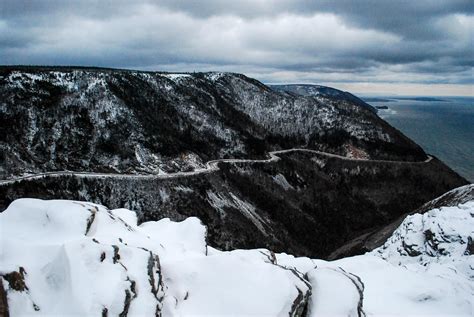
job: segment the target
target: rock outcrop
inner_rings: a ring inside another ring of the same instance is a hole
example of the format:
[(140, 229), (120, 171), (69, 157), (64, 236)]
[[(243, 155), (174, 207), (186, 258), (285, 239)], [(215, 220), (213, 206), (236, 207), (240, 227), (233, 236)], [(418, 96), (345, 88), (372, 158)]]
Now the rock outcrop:
[(265, 249), (219, 251), (206, 243), (206, 229), (197, 218), (188, 218), (181, 222), (173, 222), (168, 219), (137, 224), (137, 214), (127, 209), (111, 210), (92, 203), (72, 201), (47, 201), (32, 199), (21, 199), (14, 202), (0, 216), (3, 237), (0, 241), (0, 281), (4, 288), (11, 317), (28, 314), (57, 315), (147, 316), (216, 315), (303, 316), (339, 315), (348, 316), (425, 315), (445, 315), (472, 316), (474, 295), (473, 278), (474, 256), (471, 251), (474, 234), (474, 200), (408, 216), (383, 246), (367, 254), (330, 262), (322, 260), (294, 256)]
[[(393, 235), (395, 230), (411, 215), (415, 214), (422, 218), (417, 218), (417, 222), (421, 221), (424, 222), (430, 219), (422, 220), (426, 212), (435, 209), (453, 207), (467, 203), (474, 200), (474, 184), (469, 184), (452, 190), (424, 204), (414, 211), (407, 213), (385, 226), (378, 229), (362, 235), (351, 240), (331, 253), (328, 258), (333, 260), (334, 259), (345, 257), (370, 251), (382, 246), (389, 237)], [(427, 229), (425, 238), (429, 240), (437, 237), (431, 230)], [(410, 252), (410, 244), (403, 243), (406, 248), (406, 252)], [(469, 250), (470, 240), (467, 240), (460, 243), (466, 243), (467, 250)], [(419, 249), (415, 248), (412, 254), (421, 254)], [(424, 231), (418, 228), (415, 232)]]

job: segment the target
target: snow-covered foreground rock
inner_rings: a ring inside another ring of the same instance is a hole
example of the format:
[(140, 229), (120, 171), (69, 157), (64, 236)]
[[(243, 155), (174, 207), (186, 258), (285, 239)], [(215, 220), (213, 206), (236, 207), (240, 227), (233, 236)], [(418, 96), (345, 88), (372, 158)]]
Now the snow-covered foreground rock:
[(102, 206), (88, 203), (68, 201), (45, 201), (33, 199), (22, 199), (15, 201), (1, 216), (1, 241), (0, 270), (7, 293), (11, 316), (34, 314), (48, 316), (54, 315), (63, 316), (67, 315), (154, 316), (160, 313), (167, 315), (220, 315), (230, 313), (236, 315), (251, 315), (287, 316), (290, 312), (295, 315), (301, 312), (309, 296), (310, 289), (300, 273), (277, 266), (268, 262), (267, 255), (256, 251), (221, 252), (214, 250), (208, 251), (206, 244), (206, 229), (197, 218), (190, 218), (180, 223), (171, 222), (167, 219), (137, 225), (135, 213), (124, 209), (109, 210)]
[(223, 252), (206, 245), (206, 229), (196, 217), (178, 223), (165, 219), (138, 225), (135, 213), (126, 209), (110, 210), (102, 206), (83, 202), (22, 199), (13, 202), (7, 210), (0, 214), (0, 272), (7, 297), (11, 316), (87, 315), (92, 316), (229, 316), (329, 316), (398, 315), (459, 315), (472, 316), (474, 300), (474, 201), (409, 216), (383, 246), (367, 254), (331, 262), (274, 253), (264, 249)]

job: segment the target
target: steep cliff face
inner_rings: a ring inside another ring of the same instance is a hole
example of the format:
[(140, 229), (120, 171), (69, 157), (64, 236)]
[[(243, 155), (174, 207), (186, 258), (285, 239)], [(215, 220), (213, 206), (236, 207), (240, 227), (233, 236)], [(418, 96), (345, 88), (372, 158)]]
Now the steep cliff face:
[(358, 154), (368, 158), (414, 161), (426, 159), (426, 155), (418, 146), (380, 119), (369, 109), (348, 98), (343, 99), (328, 95), (312, 96), (308, 97), (276, 92), (256, 81), (239, 74), (217, 73), (170, 74), (102, 69), (2, 67), (0, 73), (0, 178), (8, 178), (14, 175), (55, 170), (132, 172), (137, 173), (162, 173), (199, 168), (207, 160), (226, 157), (258, 157), (273, 148), (308, 147), (345, 155)]

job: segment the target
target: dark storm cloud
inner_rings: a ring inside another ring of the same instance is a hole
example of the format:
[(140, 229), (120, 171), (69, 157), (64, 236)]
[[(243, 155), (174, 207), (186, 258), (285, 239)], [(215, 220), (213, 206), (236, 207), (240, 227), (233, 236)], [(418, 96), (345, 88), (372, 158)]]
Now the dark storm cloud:
[(214, 0), (195, 1), (190, 5), (189, 1), (177, 0), (164, 0), (160, 4), (171, 9), (182, 11), (195, 16), (205, 18), (225, 14), (231, 14), (251, 19), (256, 18), (276, 16), (284, 12), (300, 15), (311, 15), (317, 12), (332, 13), (344, 17), (345, 22), (357, 27), (374, 29), (389, 32), (394, 32), (409, 38), (437, 38), (443, 35), (436, 31), (433, 27), (440, 17), (458, 13), (473, 15), (474, 9), (473, 1), (467, 0), (435, 1), (418, 0), (414, 1), (410, 0), (393, 1), (369, 0), (362, 1), (346, 0), (333, 1), (309, 0), (283, 0), (271, 2), (265, 1), (237, 1), (229, 2)]
[(0, 64), (69, 64), (173, 70), (224, 70), (245, 72), (264, 80), (276, 82), (280, 81), (385, 82), (472, 84), (474, 8), (472, 1), (322, 1), (286, 0), (274, 1), (260, 0), (220, 1), (216, 0), (186, 1), (178, 0), (142, 1), (109, 0), (105, 1), (25, 0), (1, 0), (0, 5)]

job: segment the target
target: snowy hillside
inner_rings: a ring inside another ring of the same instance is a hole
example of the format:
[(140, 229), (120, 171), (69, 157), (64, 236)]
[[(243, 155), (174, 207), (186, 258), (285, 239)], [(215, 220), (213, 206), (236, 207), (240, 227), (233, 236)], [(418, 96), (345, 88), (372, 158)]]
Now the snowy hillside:
[(0, 256), (0, 272), (7, 297), (11, 316), (43, 316), (72, 314), (101, 316), (187, 316), (191, 315), (274, 316), (375, 316), (391, 314), (404, 315), (457, 315), (472, 316), (474, 301), (474, 258), (473, 254), (474, 222), (474, 200), (409, 216), (383, 246), (367, 254), (331, 262), (274, 253), (266, 249), (221, 251), (206, 245), (206, 229), (197, 218), (189, 218), (181, 222), (172, 222), (167, 219), (137, 225), (137, 218), (134, 212), (125, 209), (109, 210), (105, 207), (85, 202), (21, 199), (14, 202), (0, 216), (1, 241)]
[(340, 100), (328, 95), (314, 98), (278, 93), (257, 81), (239, 74), (225, 73), (207, 73), (177, 74), (101, 69), (52, 67), (6, 67), (0, 67), (0, 178), (8, 178), (14, 175), (62, 170), (106, 172), (125, 172), (161, 174), (181, 170), (190, 170), (203, 167), (203, 162), (213, 159), (228, 157), (260, 157), (272, 149), (301, 146), (324, 150), (345, 155), (354, 147), (359, 149), (371, 157), (398, 160), (423, 160), (427, 157), (418, 146), (371, 112), (350, 100)]

